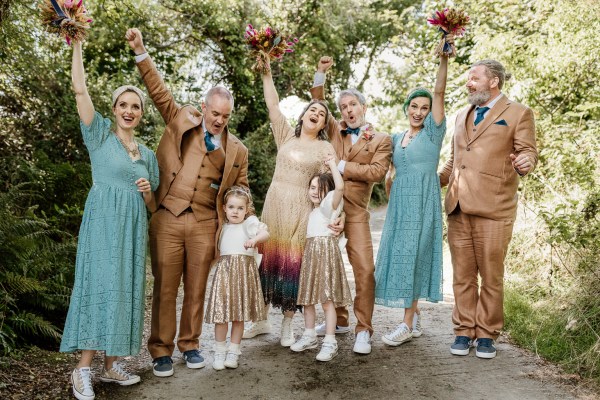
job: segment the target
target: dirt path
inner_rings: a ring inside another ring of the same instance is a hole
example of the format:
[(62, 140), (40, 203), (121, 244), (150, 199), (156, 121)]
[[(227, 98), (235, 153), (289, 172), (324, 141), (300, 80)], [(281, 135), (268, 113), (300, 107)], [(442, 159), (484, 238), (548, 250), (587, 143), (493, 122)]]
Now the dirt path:
[[(543, 379), (545, 373), (535, 357), (509, 344), (501, 337), (498, 343), (498, 356), (493, 360), (482, 360), (475, 357), (473, 350), (468, 357), (451, 356), (449, 346), (453, 339), (451, 319), (451, 264), (445, 257), (444, 289), (446, 302), (437, 304), (422, 303), (424, 335), (396, 348), (385, 346), (380, 339), (381, 334), (392, 328), (401, 320), (402, 310), (376, 307), (374, 318), (375, 333), (372, 354), (360, 357), (352, 352), (353, 334), (337, 335), (341, 353), (329, 363), (319, 363), (314, 359), (317, 349), (298, 354), (280, 346), (278, 342), (281, 314), (272, 310), (269, 317), (274, 333), (243, 341), (239, 369), (216, 371), (211, 368), (214, 336), (213, 326), (205, 324), (201, 340), (204, 355), (208, 362), (205, 368), (198, 370), (188, 370), (178, 354), (175, 355), (175, 375), (170, 378), (157, 378), (152, 375), (148, 353), (143, 353), (133, 362), (146, 360), (148, 367), (142, 375), (143, 384), (111, 391), (110, 398), (127, 399), (329, 399), (353, 398), (388, 399), (562, 399), (574, 399), (573, 394), (550, 379)], [(379, 210), (372, 213), (373, 239), (378, 246), (386, 210)], [(295, 331), (298, 336), (302, 331), (302, 318), (298, 313), (294, 320)], [(348, 277), (352, 277), (351, 269), (347, 263)]]

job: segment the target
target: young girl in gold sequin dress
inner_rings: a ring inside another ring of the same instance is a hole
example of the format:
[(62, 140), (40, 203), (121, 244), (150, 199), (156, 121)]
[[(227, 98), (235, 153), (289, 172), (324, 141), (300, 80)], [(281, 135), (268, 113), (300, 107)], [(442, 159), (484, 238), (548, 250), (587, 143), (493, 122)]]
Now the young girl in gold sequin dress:
[(352, 298), (346, 275), (337, 237), (328, 229), (328, 225), (340, 215), (343, 208), (343, 198), (344, 182), (333, 157), (328, 157), (325, 163), (332, 172), (315, 175), (310, 181), (308, 196), (314, 207), (309, 216), (306, 239), (306, 243), (301, 268), (297, 304), (304, 305), (305, 331), (300, 339), (289, 348), (293, 351), (298, 352), (318, 347), (315, 328), (315, 304), (320, 303), (325, 313), (326, 325), (326, 333), (321, 350), (315, 358), (320, 361), (328, 361), (337, 355), (338, 347), (335, 337), (336, 317), (335, 308), (349, 305)]
[[(223, 226), (218, 244), (220, 256), (216, 263), (210, 295), (204, 322), (215, 324), (215, 353), (213, 367), (216, 371), (228, 368), (237, 368), (241, 342), (245, 321), (258, 321), (264, 314), (264, 302), (258, 270), (260, 256), (255, 248), (257, 244), (266, 241), (269, 237), (266, 225), (253, 215), (253, 204), (250, 192), (246, 187), (232, 186), (224, 195), (224, 209), (227, 221)], [(229, 321), (232, 323), (230, 345), (227, 350), (226, 339)]]

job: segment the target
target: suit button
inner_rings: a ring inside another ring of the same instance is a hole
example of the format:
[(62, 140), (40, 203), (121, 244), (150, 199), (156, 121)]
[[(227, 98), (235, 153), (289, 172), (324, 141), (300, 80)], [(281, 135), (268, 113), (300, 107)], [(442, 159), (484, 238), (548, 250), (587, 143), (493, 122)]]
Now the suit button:
[(204, 167), (204, 164), (201, 164), (201, 167)]
[(470, 151), (470, 147), (467, 147), (466, 150), (469, 151)]
[(201, 179), (201, 177), (202, 176), (198, 175), (198, 179)]
[(172, 172), (172, 176), (176, 176), (176, 172)]
[(197, 188), (194, 188), (194, 191), (197, 191)]
[(466, 168), (465, 165), (460, 165), (462, 166), (459, 168), (464, 169)]

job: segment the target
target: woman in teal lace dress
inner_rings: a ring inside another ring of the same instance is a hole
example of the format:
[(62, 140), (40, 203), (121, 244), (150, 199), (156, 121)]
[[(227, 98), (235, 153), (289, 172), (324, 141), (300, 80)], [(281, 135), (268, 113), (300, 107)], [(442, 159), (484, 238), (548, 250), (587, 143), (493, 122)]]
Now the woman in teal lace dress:
[(139, 376), (127, 373), (117, 361), (118, 356), (134, 355), (139, 353), (144, 320), (145, 270), (147, 227), (146, 205), (153, 201), (153, 192), (158, 186), (158, 165), (154, 153), (134, 139), (134, 130), (141, 120), (144, 105), (142, 91), (132, 86), (119, 87), (113, 94), (114, 130), (110, 120), (102, 117), (94, 108), (85, 84), (81, 42), (73, 44), (72, 78), (83, 138), (91, 159), (93, 184), (89, 192), (79, 233), (74, 285), (60, 349), (64, 352), (82, 351), (81, 359), (71, 376), (74, 396), (80, 399), (89, 400), (95, 398), (91, 383), (90, 365), (96, 351), (105, 351), (104, 368), (99, 380), (126, 385), (139, 382)]
[[(388, 345), (396, 346), (421, 334), (420, 324), (415, 324), (418, 300), (422, 298), (435, 302), (442, 300), (442, 216), (440, 186), (437, 170), (442, 143), (446, 129), (444, 103), (448, 58), (441, 56), (433, 97), (427, 89), (419, 88), (410, 92), (404, 104), (404, 112), (410, 121), (408, 131), (393, 135), (393, 158), (386, 184), (389, 202), (376, 263), (375, 276), (376, 280), (375, 299), (376, 304), (405, 309), (404, 319), (393, 331), (383, 336), (382, 340)], [(392, 183), (391, 176), (395, 169), (395, 176)]]

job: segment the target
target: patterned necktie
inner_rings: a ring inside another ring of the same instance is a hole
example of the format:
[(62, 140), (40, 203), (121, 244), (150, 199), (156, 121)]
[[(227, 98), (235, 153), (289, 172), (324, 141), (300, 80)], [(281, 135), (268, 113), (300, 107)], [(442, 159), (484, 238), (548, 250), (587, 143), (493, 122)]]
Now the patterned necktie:
[(478, 107), (476, 110), (476, 118), (474, 122), (475, 127), (476, 126), (484, 119), (484, 114), (491, 108), (487, 107)]
[(347, 134), (358, 135), (360, 132), (360, 127), (354, 128), (348, 128), (350, 127), (346, 128), (346, 132)]
[(207, 131), (205, 131), (205, 137), (204, 139), (206, 146), (208, 152), (214, 151), (216, 147), (213, 143), (211, 139), (213, 138), (213, 134), (212, 134)]

